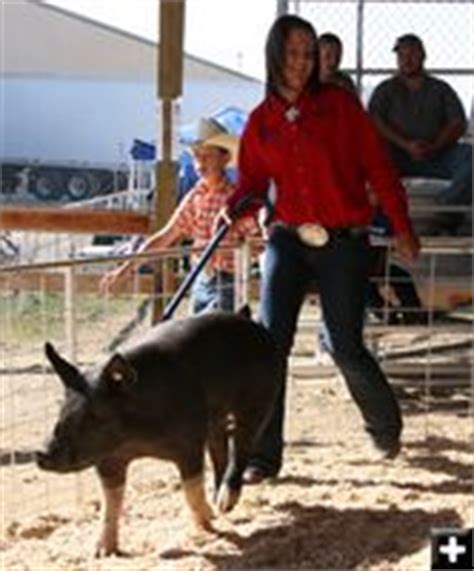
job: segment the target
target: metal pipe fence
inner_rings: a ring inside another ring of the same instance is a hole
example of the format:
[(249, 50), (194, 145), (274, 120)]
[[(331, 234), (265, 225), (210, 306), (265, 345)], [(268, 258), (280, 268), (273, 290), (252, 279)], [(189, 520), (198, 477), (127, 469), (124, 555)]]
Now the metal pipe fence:
[[(0, 469), (2, 477), (4, 525), (14, 527), (19, 520), (40, 513), (52, 513), (68, 505), (69, 510), (90, 510), (98, 494), (94, 477), (90, 472), (60, 477), (38, 471), (35, 467), (33, 453), (48, 433), (57, 415), (62, 389), (46, 362), (43, 353), (44, 341), (51, 341), (61, 353), (81, 367), (89, 367), (107, 358), (111, 339), (125, 326), (135, 319), (130, 336), (123, 341), (124, 345), (136, 339), (150, 326), (149, 314), (138, 315), (137, 311), (146, 299), (167, 301), (174, 292), (161, 286), (156, 290), (151, 274), (137, 273), (129, 277), (117, 293), (102, 295), (98, 292), (99, 279), (113, 261), (124, 260), (124, 255), (108, 259), (68, 259), (0, 268), (0, 297), (2, 320), (0, 344), (2, 353), (1, 376), (1, 444)], [(472, 259), (472, 243), (433, 240), (425, 245), (419, 271), (414, 277), (427, 310), (426, 323), (416, 325), (389, 325), (389, 307), (380, 320), (367, 322), (367, 341), (378, 354), (393, 382), (404, 392), (413, 392), (426, 413), (426, 435), (430, 432), (429, 418), (443, 400), (458, 399), (465, 413), (469, 411), (471, 395), (470, 374), (472, 363), (472, 292), (470, 274), (466, 269), (466, 259)], [(333, 383), (337, 373), (328, 356), (327, 362), (319, 360), (315, 338), (322, 319), (316, 294), (310, 294), (304, 306), (294, 351), (291, 358), (291, 386), (302, 383), (310, 390), (314, 383), (321, 385)], [(250, 303), (255, 309), (258, 304), (258, 267), (251, 262), (256, 243), (233, 249), (237, 265), (236, 277), (237, 303)], [(183, 255), (189, 253), (180, 247), (153, 254), (131, 254), (127, 257), (158, 266), (173, 263), (175, 268), (175, 286), (184, 277)], [(445, 260), (458, 259), (462, 277), (444, 274)], [(459, 305), (458, 312), (450, 313), (444, 321), (437, 318), (438, 307)], [(297, 415), (288, 403), (289, 431), (294, 432)], [(177, 318), (188, 315), (190, 305), (186, 302), (178, 309)], [(139, 476), (146, 479), (150, 466), (145, 462)], [(449, 296), (459, 296), (455, 304)]]

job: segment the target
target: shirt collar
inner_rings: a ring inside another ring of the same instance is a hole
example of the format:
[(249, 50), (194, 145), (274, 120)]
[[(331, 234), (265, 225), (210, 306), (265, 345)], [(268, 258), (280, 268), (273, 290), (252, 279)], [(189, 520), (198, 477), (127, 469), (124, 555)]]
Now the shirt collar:
[(299, 110), (300, 112), (306, 109), (311, 105), (313, 100), (312, 93), (308, 91), (302, 92), (295, 101), (291, 102), (288, 101), (279, 95), (274, 93), (270, 93), (268, 97), (270, 108), (274, 113), (284, 115), (289, 109), (293, 108)]
[(288, 101), (279, 94), (273, 92), (269, 94), (269, 98), (272, 103), (273, 104), (282, 106), (282, 108), (286, 108), (292, 106), (300, 106), (305, 104), (305, 102), (311, 99), (311, 92), (305, 89), (298, 97), (295, 101), (291, 102)]
[[(212, 187), (213, 191), (218, 190), (222, 191), (227, 190), (230, 184), (230, 181), (227, 176), (224, 176), (217, 185)], [(197, 185), (201, 190), (202, 191), (208, 193), (211, 188), (203, 179), (200, 179), (197, 183)]]

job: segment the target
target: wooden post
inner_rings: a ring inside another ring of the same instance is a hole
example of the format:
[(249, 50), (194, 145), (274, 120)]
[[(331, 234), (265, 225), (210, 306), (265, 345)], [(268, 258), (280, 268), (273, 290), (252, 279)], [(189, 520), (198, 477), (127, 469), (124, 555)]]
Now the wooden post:
[[(155, 196), (155, 214), (153, 224), (154, 231), (161, 228), (169, 218), (176, 204), (178, 177), (178, 164), (176, 159), (173, 155), (173, 144), (175, 137), (174, 114), (175, 100), (181, 96), (183, 80), (183, 50), (184, 32), (185, 0), (160, 0), (159, 27), (159, 36), (158, 79), (157, 94), (161, 102), (161, 144), (158, 149), (159, 157), (157, 164), (157, 170)], [(167, 292), (172, 288), (169, 282), (173, 271), (169, 264), (164, 264), (155, 269), (155, 280), (158, 280), (161, 272), (163, 279), (163, 292)], [(163, 298), (153, 303), (153, 323), (158, 320), (163, 310), (165, 300)]]

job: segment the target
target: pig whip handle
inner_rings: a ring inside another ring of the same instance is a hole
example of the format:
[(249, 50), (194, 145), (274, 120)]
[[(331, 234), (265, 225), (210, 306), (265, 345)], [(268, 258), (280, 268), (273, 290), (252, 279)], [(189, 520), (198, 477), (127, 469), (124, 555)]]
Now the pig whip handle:
[[(165, 321), (169, 320), (192, 285), (230, 228), (231, 224), (224, 222), (218, 229), (202, 253), (196, 264), (188, 274), (174, 295), (170, 302), (166, 306), (162, 315), (160, 321)], [(253, 195), (247, 195), (240, 200), (229, 212), (229, 217), (233, 220), (237, 218), (255, 199)]]

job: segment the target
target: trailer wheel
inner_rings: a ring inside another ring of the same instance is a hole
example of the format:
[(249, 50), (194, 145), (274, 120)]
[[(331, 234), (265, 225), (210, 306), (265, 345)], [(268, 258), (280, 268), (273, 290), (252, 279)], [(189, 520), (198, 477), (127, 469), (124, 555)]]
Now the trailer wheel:
[(42, 170), (32, 173), (31, 180), (30, 190), (35, 196), (41, 200), (58, 200), (63, 193), (63, 180), (59, 172), (51, 170)]
[(96, 176), (92, 173), (86, 172), (74, 172), (76, 173), (71, 173), (67, 181), (66, 190), (71, 199), (76, 200), (83, 200), (92, 196), (97, 192), (100, 186), (100, 182)]
[(21, 169), (14, 167), (13, 168), (3, 164), (0, 170), (0, 194), (11, 194), (15, 193), (15, 190), (18, 183), (18, 174)]

